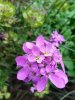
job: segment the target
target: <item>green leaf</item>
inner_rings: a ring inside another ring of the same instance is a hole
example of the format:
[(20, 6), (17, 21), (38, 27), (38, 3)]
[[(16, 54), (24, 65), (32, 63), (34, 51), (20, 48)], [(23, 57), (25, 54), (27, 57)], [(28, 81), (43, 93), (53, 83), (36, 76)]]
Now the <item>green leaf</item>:
[(72, 70), (68, 71), (68, 75), (71, 77), (75, 77), (75, 70), (70, 71)]
[(73, 70), (74, 69), (74, 65), (72, 59), (68, 56), (66, 57), (64, 57), (64, 63), (67, 69), (69, 70)]

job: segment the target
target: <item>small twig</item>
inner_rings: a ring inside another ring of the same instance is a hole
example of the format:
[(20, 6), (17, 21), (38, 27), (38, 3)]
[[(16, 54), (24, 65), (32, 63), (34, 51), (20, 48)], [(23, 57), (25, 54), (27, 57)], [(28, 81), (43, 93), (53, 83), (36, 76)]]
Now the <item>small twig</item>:
[(74, 93), (75, 93), (75, 90), (72, 91), (63, 96), (60, 100), (63, 100), (70, 95)]
[(68, 46), (61, 46), (73, 52), (75, 52), (75, 50), (67, 47)]
[[(72, 60), (70, 61), (75, 61), (75, 59), (70, 59)], [(62, 60), (65, 61), (69, 61), (71, 60)]]

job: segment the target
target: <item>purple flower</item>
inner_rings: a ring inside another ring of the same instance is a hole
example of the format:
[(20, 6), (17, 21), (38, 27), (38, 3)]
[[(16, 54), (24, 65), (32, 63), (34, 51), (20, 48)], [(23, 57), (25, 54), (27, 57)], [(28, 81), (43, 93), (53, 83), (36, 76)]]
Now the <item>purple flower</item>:
[(43, 54), (44, 52), (44, 56), (52, 56), (54, 51), (55, 51), (55, 47), (50, 43), (48, 44), (47, 44), (41, 47), (40, 50)]
[[(62, 54), (60, 52), (59, 48), (58, 48), (60, 44), (64, 41), (64, 37), (61, 35), (57, 33), (59, 32), (55, 31), (54, 31), (49, 41), (45, 39), (42, 35), (38, 36), (35, 42), (34, 43), (32, 42), (27, 42), (23, 44), (23, 47), (22, 47), (25, 54), (22, 56), (17, 56), (15, 60), (16, 60), (17, 66), (17, 68), (21, 68), (20, 69), (17, 74), (17, 79), (20, 80), (21, 80), (26, 83), (31, 82), (32, 82), (32, 87), (29, 89), (33, 92), (32, 93), (36, 90), (36, 91), (41, 92), (45, 89), (48, 82), (48, 81), (52, 81), (50, 82), (53, 83), (56, 87), (61, 89), (65, 87), (68, 82), (68, 78), (65, 72), (65, 69), (64, 64), (62, 58)], [(58, 64), (60, 64), (62, 68), (60, 69), (58, 68)]]
[(40, 54), (40, 50), (35, 46), (32, 48), (32, 52), (28, 55), (28, 59), (30, 62), (34, 62), (41, 63), (44, 59), (44, 55)]
[(55, 45), (57, 47), (63, 42), (65, 41), (64, 37), (57, 32), (58, 31), (53, 31), (53, 33), (50, 39), (50, 42), (54, 44), (52, 45)]
[(49, 42), (45, 40), (43, 36), (38, 36), (36, 40), (36, 45), (44, 55), (45, 56), (52, 56), (52, 55), (56, 48)]

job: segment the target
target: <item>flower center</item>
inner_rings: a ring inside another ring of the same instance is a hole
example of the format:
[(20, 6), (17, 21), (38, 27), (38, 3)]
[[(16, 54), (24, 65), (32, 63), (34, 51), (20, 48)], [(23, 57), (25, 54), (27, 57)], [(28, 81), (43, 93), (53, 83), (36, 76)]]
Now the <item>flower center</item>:
[(36, 61), (39, 60), (39, 56), (36, 56), (35, 60), (36, 58)]
[(45, 56), (48, 56), (49, 52), (45, 52)]

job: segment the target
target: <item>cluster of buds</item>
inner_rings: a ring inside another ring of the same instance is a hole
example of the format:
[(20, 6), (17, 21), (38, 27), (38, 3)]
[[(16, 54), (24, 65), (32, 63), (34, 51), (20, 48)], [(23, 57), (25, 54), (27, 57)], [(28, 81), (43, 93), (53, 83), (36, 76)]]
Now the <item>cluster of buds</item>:
[[(61, 35), (56, 31), (54, 31), (49, 40), (47, 40), (41, 35), (37, 37), (35, 42), (25, 42), (23, 45), (23, 50), (25, 54), (21, 56), (17, 56), (16, 59), (17, 67), (20, 68), (20, 69), (17, 74), (17, 79), (20, 80), (25, 81), (23, 82), (27, 83), (31, 82), (32, 83), (32, 87), (30, 89), (33, 93), (36, 89), (36, 91), (41, 92), (44, 90), (48, 82), (49, 81), (54, 84), (57, 88), (62, 88), (60, 89), (64, 88), (68, 81), (67, 74), (66, 76), (64, 65), (62, 58), (62, 54), (60, 52), (59, 47), (61, 43), (65, 41), (63, 36)], [(58, 64), (62, 65), (61, 66), (61, 68), (58, 68)]]

